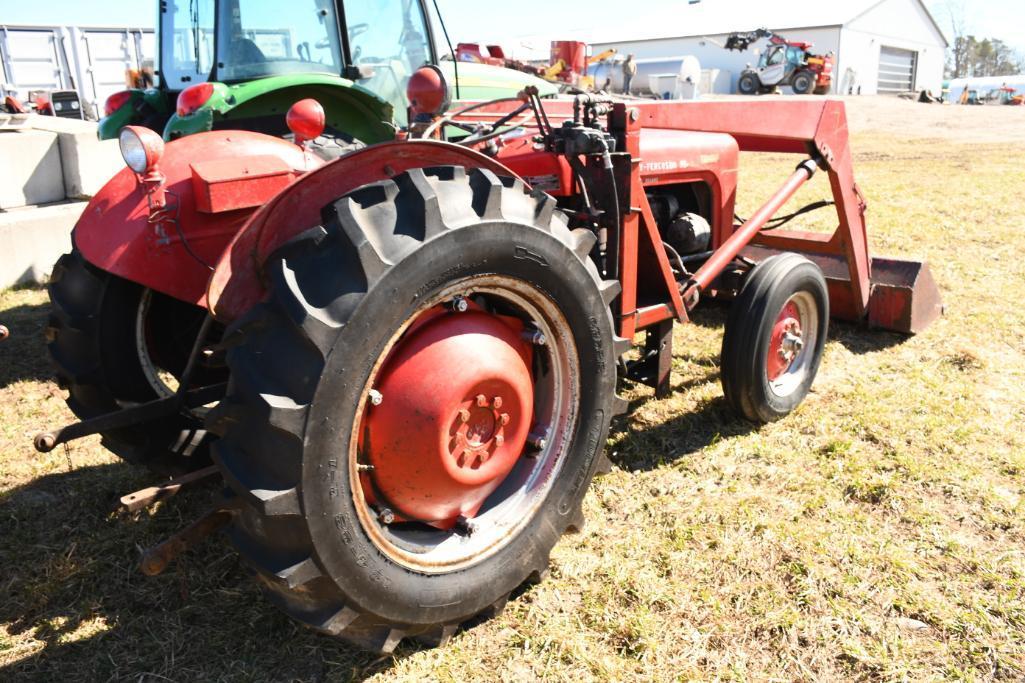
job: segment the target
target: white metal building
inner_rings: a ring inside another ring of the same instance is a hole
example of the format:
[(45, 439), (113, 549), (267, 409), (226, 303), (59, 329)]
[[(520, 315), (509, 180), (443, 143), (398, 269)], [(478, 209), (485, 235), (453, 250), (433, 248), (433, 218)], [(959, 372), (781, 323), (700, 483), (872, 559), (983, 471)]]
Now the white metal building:
[(707, 1), (679, 6), (666, 17), (639, 9), (637, 23), (603, 31), (591, 41), (593, 54), (612, 47), (624, 54), (633, 53), (639, 59), (695, 55), (704, 67), (731, 72), (731, 87), (735, 90), (738, 76), (748, 63), (757, 63), (756, 49), (766, 47), (764, 39), (744, 53), (726, 51), (720, 46), (729, 33), (765, 27), (790, 39), (814, 43), (816, 53), (833, 52), (836, 57), (833, 91), (842, 94), (869, 94), (929, 90), (938, 95), (942, 87), (947, 39), (921, 0), (850, 0), (813, 3), (783, 2), (771, 3), (734, 0)]

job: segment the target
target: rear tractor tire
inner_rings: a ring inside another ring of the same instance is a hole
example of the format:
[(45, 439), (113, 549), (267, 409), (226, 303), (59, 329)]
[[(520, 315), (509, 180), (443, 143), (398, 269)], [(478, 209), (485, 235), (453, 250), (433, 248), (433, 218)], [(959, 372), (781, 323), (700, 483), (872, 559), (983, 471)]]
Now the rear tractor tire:
[(796, 73), (793, 77), (791, 82), (791, 86), (794, 92), (799, 95), (807, 95), (812, 94), (816, 87), (817, 77), (812, 71), (803, 70)]
[(266, 261), (270, 296), (227, 330), (231, 379), (228, 394), (207, 421), (218, 434), (214, 457), (241, 504), (228, 536), (258, 577), (271, 601), (299, 622), (370, 650), (389, 653), (406, 637), (431, 646), (443, 644), (463, 623), (497, 614), (516, 587), (545, 575), (552, 547), (566, 530), (582, 526), (581, 501), (601, 457), (614, 406), (616, 340), (609, 308), (619, 283), (602, 281), (588, 255), (595, 242), (590, 230), (571, 230), (550, 196), (526, 193), (523, 183), (482, 170), (443, 167), (413, 170), (354, 191), (323, 209), (324, 224), (293, 239)]
[[(79, 419), (88, 419), (173, 394), (207, 311), (158, 293), (94, 267), (76, 249), (57, 260), (47, 289), (52, 303), (47, 331), (48, 349), (56, 369), (58, 383), (69, 392), (67, 404)], [(200, 419), (178, 415), (145, 424), (101, 433), (103, 446), (127, 461), (146, 466), (161, 475), (181, 474), (209, 464), (209, 437)], [(225, 370), (198, 369), (195, 381), (210, 384), (225, 380)]]
[(767, 423), (781, 419), (795, 409), (807, 395), (818, 371), (828, 331), (829, 302), (825, 279), (818, 266), (798, 254), (784, 253), (767, 259), (759, 264), (748, 274), (738, 297), (733, 303), (726, 323), (721, 355), (721, 381), (727, 402), (738, 414), (754, 423)]

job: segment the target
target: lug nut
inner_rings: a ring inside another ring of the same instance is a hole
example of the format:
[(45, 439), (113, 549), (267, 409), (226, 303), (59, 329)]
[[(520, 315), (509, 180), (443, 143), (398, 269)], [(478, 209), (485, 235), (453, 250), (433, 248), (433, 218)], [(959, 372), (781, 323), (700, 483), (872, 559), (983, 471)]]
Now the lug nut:
[(380, 522), (386, 525), (389, 525), (393, 523), (395, 518), (393, 513), (389, 508), (384, 508), (379, 511), (378, 517)]
[(523, 334), (523, 338), (530, 343), (537, 346), (545, 346), (547, 342), (546, 336), (541, 332), (537, 330), (526, 330)]
[(500, 424), (504, 426), (508, 424), (510, 420), (510, 416), (506, 413), (502, 413), (499, 418)]
[(547, 439), (548, 431), (547, 429), (542, 432), (533, 432), (527, 436), (527, 443), (534, 448), (538, 450), (543, 450), (547, 444)]
[(501, 397), (496, 396), (492, 400), (492, 405), (495, 410), (499, 409), (503, 406), (503, 401)]
[(456, 531), (468, 536), (473, 534), (476, 530), (476, 525), (470, 520), (464, 516), (461, 515), (456, 519), (455, 526)]
[(459, 418), (462, 423), (467, 423), (470, 418), (470, 411), (464, 408), (459, 411)]
[(478, 394), (476, 398), (476, 403), (478, 407), (488, 407), (488, 401), (486, 396), (482, 394)]
[(469, 308), (469, 304), (465, 297), (461, 296), (457, 296), (452, 299), (451, 304), (451, 309), (457, 312), (466, 312)]
[(504, 436), (501, 434), (497, 434), (499, 435), (495, 435), (494, 439), (496, 444), (501, 446), (504, 442)]
[(369, 391), (369, 398), (372, 405), (377, 406), (381, 405), (383, 402), (383, 395), (378, 391), (373, 389)]

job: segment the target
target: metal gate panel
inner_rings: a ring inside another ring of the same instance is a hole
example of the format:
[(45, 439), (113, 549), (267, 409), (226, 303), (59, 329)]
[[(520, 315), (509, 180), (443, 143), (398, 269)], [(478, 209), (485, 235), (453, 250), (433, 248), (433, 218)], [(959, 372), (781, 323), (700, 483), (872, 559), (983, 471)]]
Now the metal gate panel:
[(26, 97), (28, 90), (56, 90), (70, 88), (71, 84), (61, 42), (62, 33), (59, 29), (37, 30), (9, 29), (3, 26), (0, 30), (0, 41), (2, 41), (2, 54), (5, 64), (6, 80), (3, 90), (16, 90), (21, 97)]
[(881, 93), (897, 93), (913, 91), (915, 87), (915, 81), (918, 52), (897, 48), (882, 46), (880, 50), (877, 91)]
[(81, 37), (83, 51), (79, 54), (84, 57), (88, 66), (83, 77), (82, 89), (86, 94), (85, 100), (94, 107), (99, 108), (111, 94), (126, 89), (126, 70), (139, 68), (137, 38), (131, 31), (102, 31), (82, 30)]

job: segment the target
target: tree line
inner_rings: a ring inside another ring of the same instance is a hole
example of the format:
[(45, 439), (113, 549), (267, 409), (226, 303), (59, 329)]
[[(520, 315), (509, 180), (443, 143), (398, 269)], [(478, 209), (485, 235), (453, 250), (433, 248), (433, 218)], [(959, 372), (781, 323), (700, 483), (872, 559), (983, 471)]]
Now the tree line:
[(954, 40), (947, 66), (947, 74), (949, 78), (998, 76), (1016, 75), (1025, 72), (1025, 59), (1000, 39), (990, 38), (977, 39), (974, 35), (957, 35)]

